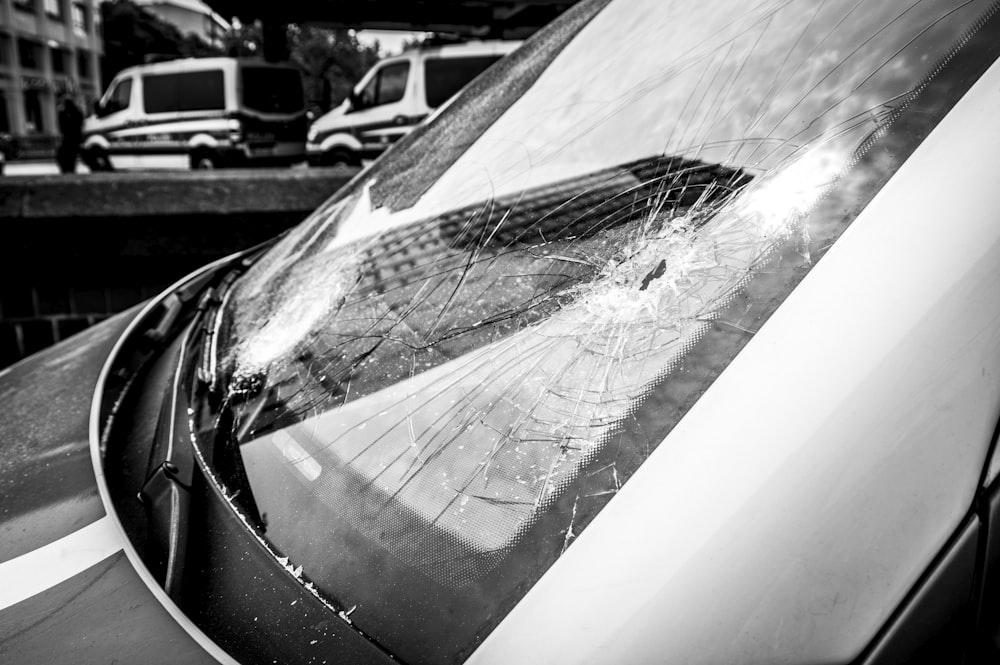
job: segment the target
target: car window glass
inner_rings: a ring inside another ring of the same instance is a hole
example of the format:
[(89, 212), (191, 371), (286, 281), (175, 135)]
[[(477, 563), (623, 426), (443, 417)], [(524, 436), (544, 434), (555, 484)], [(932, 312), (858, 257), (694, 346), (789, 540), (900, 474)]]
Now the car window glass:
[(357, 102), (355, 110), (359, 110), (373, 106), (375, 103), (379, 76), (379, 72), (376, 72), (357, 95)]
[(501, 57), (497, 55), (446, 58), (442, 57), (428, 57), (424, 62), (425, 94), (427, 106), (435, 108), (444, 102), (489, 66)]
[(124, 110), (129, 107), (131, 96), (132, 78), (125, 78), (118, 82), (113, 90), (108, 94), (107, 101), (105, 105), (105, 113), (112, 113)]
[(408, 62), (392, 63), (382, 68), (378, 74), (378, 86), (375, 105), (383, 105), (396, 102), (403, 98), (410, 66)]
[(162, 74), (150, 74), (142, 76), (144, 105), (146, 113), (182, 112), (225, 109), (224, 75), (221, 69), (203, 71)]

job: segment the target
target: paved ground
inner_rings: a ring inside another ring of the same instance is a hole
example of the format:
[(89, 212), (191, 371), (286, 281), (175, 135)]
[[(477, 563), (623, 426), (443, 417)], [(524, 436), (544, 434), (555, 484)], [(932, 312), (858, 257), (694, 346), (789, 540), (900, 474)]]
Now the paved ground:
[[(19, 176), (50, 175), (60, 174), (58, 168), (54, 160), (17, 160), (4, 163), (3, 175)], [(76, 173), (81, 174), (86, 174), (91, 172), (82, 162), (78, 162)], [(157, 170), (188, 171), (187, 166), (179, 168), (169, 169), (138, 169), (141, 170)], [(296, 169), (308, 168), (304, 162), (290, 167)]]
[[(54, 160), (17, 160), (5, 162), (3, 171), (3, 175), (20, 176), (49, 175), (60, 174), (57, 165)], [(121, 172), (148, 171), (185, 171), (190, 170), (185, 166), (176, 168), (126, 169)], [(82, 162), (78, 162), (76, 173), (81, 174), (86, 174), (91, 172)], [(289, 167), (294, 170), (307, 169), (309, 168), (305, 161)], [(369, 163), (366, 159), (365, 164)]]
[[(3, 171), (4, 175), (41, 175), (58, 174), (59, 170), (54, 160), (44, 161), (27, 161), (15, 160), (17, 161), (6, 162)], [(77, 166), (77, 173), (90, 173), (89, 169), (80, 162)]]

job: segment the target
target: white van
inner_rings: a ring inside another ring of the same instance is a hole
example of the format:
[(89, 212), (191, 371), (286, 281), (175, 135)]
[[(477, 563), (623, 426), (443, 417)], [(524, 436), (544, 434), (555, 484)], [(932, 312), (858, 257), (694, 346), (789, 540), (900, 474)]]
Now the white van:
[(229, 58), (179, 59), (125, 69), (112, 80), (92, 115), (85, 121), (82, 148), (83, 161), (93, 170), (136, 167), (145, 168), (212, 168), (225, 165), (284, 164), (305, 160), (305, 138), (307, 123), (301, 74), (293, 66), (270, 64), (259, 60)]
[(391, 144), (410, 131), (432, 112), (493, 63), (519, 46), (521, 41), (477, 41), (459, 44), (426, 46), (380, 61), (364, 75), (351, 94), (342, 104), (316, 120), (309, 129), (307, 147), (310, 165), (359, 165), (362, 159), (374, 159)]

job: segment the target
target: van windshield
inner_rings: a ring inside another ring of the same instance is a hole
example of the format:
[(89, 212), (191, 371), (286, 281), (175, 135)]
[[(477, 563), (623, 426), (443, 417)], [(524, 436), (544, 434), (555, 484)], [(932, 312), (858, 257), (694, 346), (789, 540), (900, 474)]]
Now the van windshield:
[[(350, 613), (355, 626), (407, 663), (462, 662), (659, 446), (668, 446), (672, 429), (996, 56), (998, 22), (988, 1), (828, 0), (822, 3), (754, 2), (735, 9), (729, 1), (583, 0), (460, 92), (441, 114), (409, 135), (254, 264), (227, 293), (204, 365), (212, 396), (199, 405), (194, 424), (234, 455), (231, 483), (290, 567)], [(663, 510), (699, 510), (698, 506), (663, 506)]]
[(305, 107), (303, 87), (301, 77), (298, 71), (290, 68), (244, 65), (241, 69), (241, 97), (244, 108), (263, 113), (293, 114), (303, 111)]

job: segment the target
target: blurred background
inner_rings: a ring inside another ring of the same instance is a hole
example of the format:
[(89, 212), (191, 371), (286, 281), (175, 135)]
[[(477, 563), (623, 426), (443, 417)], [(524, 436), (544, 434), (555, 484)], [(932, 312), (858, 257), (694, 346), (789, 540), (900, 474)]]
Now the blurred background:
[[(0, 0), (0, 267), (0, 369), (149, 298), (200, 265), (268, 239), (295, 224), (492, 63), (574, 4), (577, 0), (282, 0)], [(208, 57), (296, 70), (302, 86), (256, 90), (244, 75), (242, 97), (214, 114), (226, 116), (228, 132), (166, 129), (149, 111), (151, 83), (129, 104), (129, 85), (164, 64), (178, 61), (175, 88), (197, 89), (201, 99), (172, 100), (179, 112), (165, 115), (191, 123), (196, 118), (183, 104), (204, 104), (214, 93), (183, 74)], [(227, 149), (196, 151), (193, 141), (207, 133)], [(274, 102), (290, 115), (258, 112), (269, 95), (282, 97)], [(164, 160), (165, 144), (180, 146), (172, 161)]]

